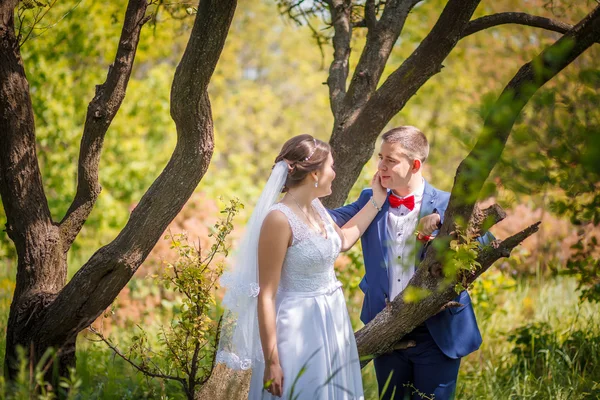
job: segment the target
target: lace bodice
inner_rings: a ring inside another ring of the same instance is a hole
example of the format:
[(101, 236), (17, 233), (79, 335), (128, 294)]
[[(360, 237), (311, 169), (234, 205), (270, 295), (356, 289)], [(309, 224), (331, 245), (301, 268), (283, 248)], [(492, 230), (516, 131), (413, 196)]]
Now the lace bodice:
[(279, 286), (279, 291), (288, 292), (310, 292), (323, 290), (329, 287), (337, 281), (334, 270), (334, 263), (341, 249), (341, 240), (334, 227), (325, 209), (318, 199), (315, 199), (312, 204), (322, 219), (327, 232), (327, 238), (323, 237), (319, 233), (312, 229), (289, 208), (285, 204), (277, 203), (270, 209), (281, 211), (288, 219), (293, 235), (292, 244), (287, 250), (284, 261)]

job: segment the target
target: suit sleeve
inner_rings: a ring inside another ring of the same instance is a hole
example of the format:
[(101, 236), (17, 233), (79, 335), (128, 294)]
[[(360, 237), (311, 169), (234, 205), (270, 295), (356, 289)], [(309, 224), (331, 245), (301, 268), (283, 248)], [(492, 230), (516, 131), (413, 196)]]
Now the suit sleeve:
[(371, 189), (364, 189), (358, 199), (354, 202), (349, 204), (342, 207), (337, 208), (333, 210), (327, 210), (336, 224), (341, 227), (345, 224), (361, 210), (364, 206), (371, 196)]
[(495, 237), (490, 231), (488, 231), (483, 234), (483, 235), (476, 238), (476, 239), (480, 244), (482, 246), (490, 245), (496, 238)]

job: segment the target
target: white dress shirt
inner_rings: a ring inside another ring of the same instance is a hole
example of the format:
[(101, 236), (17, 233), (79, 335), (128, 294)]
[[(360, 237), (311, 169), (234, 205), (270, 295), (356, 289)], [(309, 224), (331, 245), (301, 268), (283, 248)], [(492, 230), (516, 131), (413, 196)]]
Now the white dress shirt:
[(398, 294), (404, 290), (415, 271), (415, 261), (416, 237), (414, 234), (417, 227), (424, 191), (424, 181), (420, 187), (405, 197), (414, 196), (415, 205), (412, 211), (402, 205), (397, 208), (390, 207), (387, 219), (387, 231), (389, 240), (388, 247), (388, 272), (390, 301), (392, 301)]

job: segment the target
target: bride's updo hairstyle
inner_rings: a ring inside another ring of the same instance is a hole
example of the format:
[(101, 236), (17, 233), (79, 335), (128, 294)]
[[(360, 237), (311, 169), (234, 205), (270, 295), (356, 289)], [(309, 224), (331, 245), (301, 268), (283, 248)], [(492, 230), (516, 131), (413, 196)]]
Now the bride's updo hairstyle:
[(275, 163), (283, 160), (287, 162), (289, 166), (289, 170), (286, 182), (282, 191), (285, 192), (290, 188), (297, 186), (312, 172), (321, 169), (326, 161), (331, 150), (329, 144), (320, 140), (314, 138), (310, 135), (306, 134), (302, 134), (289, 139), (283, 146), (281, 151), (275, 160)]

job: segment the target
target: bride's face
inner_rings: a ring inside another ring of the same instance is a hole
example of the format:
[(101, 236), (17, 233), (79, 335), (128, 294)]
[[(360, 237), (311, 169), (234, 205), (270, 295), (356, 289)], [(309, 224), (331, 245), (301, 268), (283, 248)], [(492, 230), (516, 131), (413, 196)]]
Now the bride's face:
[(334, 170), (334, 162), (331, 153), (329, 153), (328, 157), (323, 166), (318, 172), (318, 186), (316, 189), (317, 193), (317, 197), (322, 197), (330, 195), (332, 192), (331, 185), (332, 187), (332, 182), (335, 178), (336, 174)]

